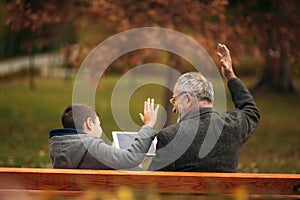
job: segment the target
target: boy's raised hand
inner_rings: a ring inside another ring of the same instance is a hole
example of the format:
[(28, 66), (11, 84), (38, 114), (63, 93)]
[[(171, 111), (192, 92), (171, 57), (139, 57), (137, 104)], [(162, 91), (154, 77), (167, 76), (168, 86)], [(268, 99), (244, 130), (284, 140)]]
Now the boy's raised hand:
[(154, 108), (154, 99), (152, 98), (153, 99), (148, 98), (147, 101), (144, 102), (144, 114), (140, 113), (139, 112), (140, 117), (144, 124), (153, 128), (157, 120), (157, 117), (159, 105), (156, 106), (156, 108)]

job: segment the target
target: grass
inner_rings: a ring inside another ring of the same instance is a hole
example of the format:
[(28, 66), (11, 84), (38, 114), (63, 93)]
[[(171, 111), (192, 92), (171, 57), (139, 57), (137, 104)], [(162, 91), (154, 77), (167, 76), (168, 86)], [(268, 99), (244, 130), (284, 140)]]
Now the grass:
[[(300, 138), (300, 127), (299, 123), (300, 115), (299, 109), (300, 111), (299, 97), (289, 95), (270, 93), (260, 93), (254, 95), (261, 113), (261, 118), (260, 123), (255, 133), (243, 148), (240, 165), (240, 170), (246, 172), (265, 172), (282, 173), (286, 172), (293, 173), (300, 173), (300, 144), (299, 146)], [(298, 89), (300, 84), (299, 79), (294, 81), (294, 82)], [(253, 80), (247, 80), (248, 85), (253, 85)]]
[[(73, 82), (58, 78), (54, 79), (39, 78), (37, 81), (37, 88), (31, 91), (26, 80), (16, 80), (0, 84), (0, 120), (1, 124), (0, 129), (0, 166), (23, 167), (51, 167), (50, 159), (48, 153), (48, 131), (54, 128), (61, 127), (60, 122), (60, 115), (66, 105), (71, 104), (72, 100), (72, 96)], [(300, 173), (300, 147), (299, 143), (300, 139), (299, 112), (300, 108), (299, 99), (295, 97), (270, 93), (268, 94), (254, 94), (257, 103), (262, 115), (261, 121), (255, 133), (242, 149), (239, 170), (241, 172), (282, 173)], [(119, 129), (112, 114), (110, 102), (113, 89), (118, 77), (114, 76), (109, 76), (102, 79), (96, 93), (95, 105), (101, 116), (102, 127), (108, 142), (111, 137), (111, 131)], [(157, 85), (146, 85), (136, 90), (130, 98), (129, 111), (133, 121), (137, 124), (141, 125), (138, 115), (143, 109), (143, 102), (148, 96), (153, 97), (161, 104), (163, 103), (164, 88)], [(249, 87), (255, 83), (255, 79), (242, 79)], [(296, 80), (296, 85), (300, 86), (300, 80)], [(119, 101), (121, 105), (124, 100), (120, 97)], [(233, 106), (228, 99), (229, 107)]]
[(65, 83), (60, 80), (38, 80), (37, 83), (38, 87), (34, 91), (30, 90), (27, 82), (21, 81), (16, 81), (7, 83), (1, 85), (0, 95), (1, 107), (0, 111), (1, 125), (0, 165), (5, 166), (28, 167), (44, 167), (49, 163), (48, 148), (48, 138), (47, 133), (50, 128), (58, 127), (59, 116), (64, 106), (70, 103), (71, 87), (71, 83)]

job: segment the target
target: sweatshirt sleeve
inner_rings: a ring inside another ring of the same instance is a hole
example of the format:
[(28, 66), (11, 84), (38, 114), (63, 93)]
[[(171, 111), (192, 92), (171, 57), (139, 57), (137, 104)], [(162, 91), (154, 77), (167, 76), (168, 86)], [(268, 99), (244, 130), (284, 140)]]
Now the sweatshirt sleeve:
[(239, 120), (241, 120), (242, 132), (242, 137), (244, 142), (248, 139), (257, 126), (260, 118), (260, 114), (258, 109), (255, 103), (254, 99), (246, 87), (242, 82), (240, 79), (236, 78), (231, 80), (228, 83), (228, 87), (233, 101), (236, 109), (232, 110), (234, 111), (229, 111), (228, 113), (238, 112), (240, 117), (239, 116)]
[(119, 149), (107, 144), (101, 140), (103, 142), (99, 142), (99, 140), (94, 140), (88, 148), (91, 154), (102, 163), (113, 169), (121, 169), (132, 168), (138, 166), (142, 162), (146, 155), (150, 147), (152, 142), (156, 135), (156, 131), (152, 128), (148, 126), (143, 126), (140, 130), (138, 136), (135, 140), (133, 144), (127, 149)]

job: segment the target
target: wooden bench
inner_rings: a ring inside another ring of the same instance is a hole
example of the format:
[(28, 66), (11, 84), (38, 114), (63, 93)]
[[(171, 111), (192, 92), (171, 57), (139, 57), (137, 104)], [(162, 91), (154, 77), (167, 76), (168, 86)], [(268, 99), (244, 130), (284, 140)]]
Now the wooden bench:
[(246, 191), (248, 195), (253, 197), (270, 196), (278, 198), (300, 198), (300, 174), (267, 174), (233, 173), (211, 173), (189, 172), (158, 172), (106, 170), (89, 170), (55, 169), (27, 168), (0, 168), (0, 198), (6, 195), (15, 195), (19, 193), (30, 195), (37, 195), (43, 192), (48, 191), (65, 196), (76, 196), (81, 195), (86, 191), (109, 192), (113, 193), (121, 186), (127, 186), (132, 188), (137, 191), (146, 191), (151, 188), (164, 197), (172, 195), (178, 195), (182, 197), (182, 195), (193, 196), (193, 199), (206, 195), (234, 195), (241, 191)]

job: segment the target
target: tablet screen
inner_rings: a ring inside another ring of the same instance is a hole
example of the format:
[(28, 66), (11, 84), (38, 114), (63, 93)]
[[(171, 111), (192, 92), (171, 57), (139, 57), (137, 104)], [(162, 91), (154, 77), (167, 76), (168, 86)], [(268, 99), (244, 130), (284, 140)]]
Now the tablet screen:
[[(126, 149), (130, 147), (130, 146), (133, 142), (136, 137), (137, 137), (138, 133), (139, 132), (131, 132), (117, 131), (113, 131), (112, 133), (114, 144), (115, 142), (115, 147), (122, 149)], [(155, 156), (155, 152), (156, 148), (157, 139), (155, 138), (152, 143), (150, 147), (148, 152), (147, 152), (146, 156)]]

